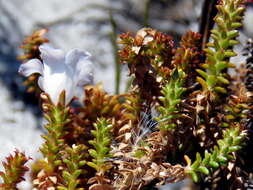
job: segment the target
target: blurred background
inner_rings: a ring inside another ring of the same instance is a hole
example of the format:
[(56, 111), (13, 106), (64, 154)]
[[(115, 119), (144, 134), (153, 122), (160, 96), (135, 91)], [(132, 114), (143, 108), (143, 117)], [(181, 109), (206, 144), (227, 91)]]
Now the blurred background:
[[(204, 0), (42, 0), (0, 0), (0, 160), (2, 160), (11, 152), (16, 148), (25, 152), (30, 156), (34, 158), (39, 157), (38, 148), (42, 142), (40, 135), (42, 131), (41, 125), (42, 121), (37, 101), (30, 95), (26, 91), (26, 87), (22, 86), (23, 79), (17, 72), (20, 62), (15, 58), (23, 53), (19, 47), (26, 36), (30, 36), (34, 30), (45, 28), (49, 31), (46, 35), (52, 46), (68, 51), (73, 48), (80, 48), (90, 52), (94, 63), (94, 77), (96, 82), (102, 81), (106, 90), (111, 93), (115, 93), (115, 62), (114, 45), (111, 40), (111, 37), (127, 31), (134, 33), (144, 26), (148, 26), (169, 34), (173, 36), (176, 44), (180, 39), (181, 35), (188, 30), (199, 31), (199, 26)], [(253, 36), (253, 9), (248, 5), (245, 17), (245, 24), (242, 30), (243, 34), (240, 39), (243, 45), (247, 38)], [(127, 69), (123, 67), (122, 70), (120, 86), (120, 92), (124, 92), (126, 85), (127, 73)], [(238, 63), (243, 61), (242, 57), (238, 57), (233, 60)], [(28, 189), (27, 185), (23, 184), (22, 189)]]

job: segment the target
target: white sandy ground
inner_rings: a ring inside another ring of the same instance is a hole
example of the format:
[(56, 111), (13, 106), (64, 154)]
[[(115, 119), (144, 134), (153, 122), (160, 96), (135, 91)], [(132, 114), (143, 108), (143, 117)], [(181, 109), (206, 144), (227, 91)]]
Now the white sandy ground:
[[(3, 161), (9, 154), (14, 152), (16, 148), (17, 149), (23, 152), (24, 150), (26, 155), (35, 159), (39, 156), (38, 149), (42, 142), (40, 135), (41, 131), (36, 128), (38, 124), (36, 120), (31, 111), (26, 108), (21, 101), (16, 101), (12, 100), (9, 92), (3, 84), (4, 83), (0, 82), (0, 114), (0, 160)], [(21, 189), (25, 190), (29, 190), (29, 183), (21, 183)], [(0, 169), (1, 171), (3, 168), (1, 164)]]

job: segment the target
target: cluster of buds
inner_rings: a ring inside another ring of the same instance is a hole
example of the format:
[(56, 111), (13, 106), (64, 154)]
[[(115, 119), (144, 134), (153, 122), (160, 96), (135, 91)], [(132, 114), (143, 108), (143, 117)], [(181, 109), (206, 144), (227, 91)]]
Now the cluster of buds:
[(130, 75), (134, 76), (133, 84), (138, 86), (141, 92), (141, 97), (149, 101), (149, 102), (153, 102), (154, 97), (157, 97), (161, 95), (161, 90), (162, 82), (168, 78), (171, 70), (173, 69), (172, 60), (174, 49), (173, 50), (174, 44), (172, 38), (168, 35), (163, 34), (153, 29), (149, 28), (143, 28), (137, 32), (136, 36), (132, 37), (129, 33), (122, 34), (120, 37), (122, 41), (120, 43), (124, 44), (124, 47), (120, 50), (119, 54), (121, 59), (121, 62), (128, 65), (130, 71)]

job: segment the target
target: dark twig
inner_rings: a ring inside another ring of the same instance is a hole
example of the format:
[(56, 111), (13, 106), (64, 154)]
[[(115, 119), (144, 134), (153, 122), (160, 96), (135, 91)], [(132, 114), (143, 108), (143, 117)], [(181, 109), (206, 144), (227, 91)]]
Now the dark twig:
[(203, 4), (201, 16), (201, 20), (199, 28), (199, 32), (202, 36), (202, 40), (201, 47), (202, 51), (205, 47), (205, 46), (209, 39), (210, 35), (210, 31), (213, 27), (215, 22), (214, 23), (214, 18), (217, 13), (217, 10), (216, 5), (218, 1), (219, 0), (205, 0), (204, 4)]

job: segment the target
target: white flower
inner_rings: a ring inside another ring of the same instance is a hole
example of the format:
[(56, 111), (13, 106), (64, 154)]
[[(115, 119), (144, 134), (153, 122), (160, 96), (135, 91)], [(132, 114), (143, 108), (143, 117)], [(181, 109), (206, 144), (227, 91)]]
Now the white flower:
[(43, 62), (43, 63), (38, 59), (32, 59), (25, 63), (20, 65), (19, 72), (25, 76), (29, 76), (35, 73), (39, 73), (41, 75), (38, 80), (38, 85), (44, 92), (48, 93), (50, 97), (54, 104), (57, 104), (60, 93), (65, 89), (66, 97), (66, 104), (74, 97), (79, 97), (82, 90), (83, 86), (89, 84), (93, 82), (92, 66), (92, 62), (90, 60), (90, 54), (81, 50), (75, 49), (71, 50), (65, 55), (63, 51), (59, 49), (55, 49), (47, 45), (41, 45), (39, 48)]

